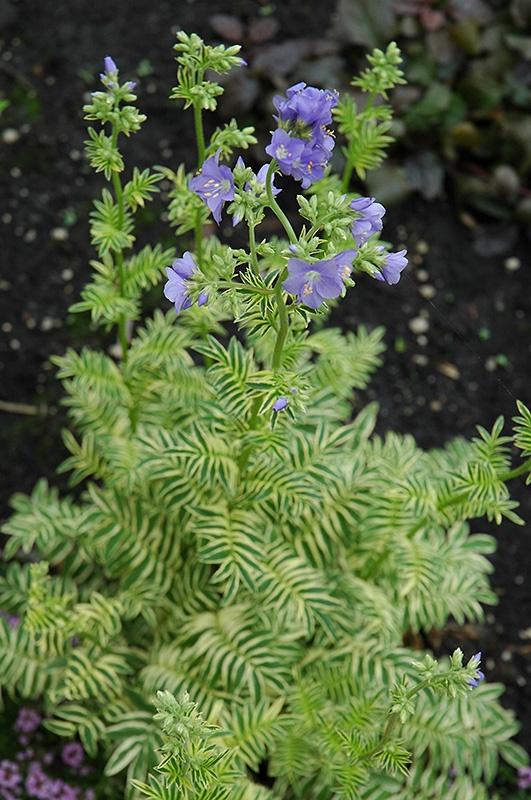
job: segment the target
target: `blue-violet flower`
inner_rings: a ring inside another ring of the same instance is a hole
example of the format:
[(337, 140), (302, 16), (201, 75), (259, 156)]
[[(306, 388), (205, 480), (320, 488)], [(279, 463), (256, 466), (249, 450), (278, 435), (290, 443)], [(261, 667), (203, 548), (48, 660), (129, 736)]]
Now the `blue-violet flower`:
[[(407, 251), (408, 250), (404, 249), (394, 253), (388, 253), (382, 266), (379, 267), (379, 271), (375, 273), (375, 277), (377, 280), (384, 281), (391, 285), (399, 283), (401, 272), (407, 267), (408, 261), (406, 257)], [(383, 251), (383, 247), (379, 248)]]
[(359, 217), (354, 220), (352, 226), (352, 234), (359, 248), (369, 239), (369, 236), (382, 230), (383, 224), (382, 219), (385, 213), (385, 208), (372, 197), (358, 197), (350, 203), (350, 208), (359, 213)]
[(234, 179), (229, 166), (219, 165), (220, 149), (216, 154), (206, 159), (199, 174), (190, 181), (189, 188), (203, 200), (212, 213), (215, 221), (219, 224), (224, 203), (234, 198)]
[[(190, 307), (193, 302), (189, 294), (189, 287), (187, 282), (198, 269), (197, 265), (191, 253), (187, 250), (181, 258), (176, 259), (172, 264), (171, 267), (166, 269), (168, 280), (163, 289), (164, 296), (174, 304), (177, 313)], [(206, 303), (208, 298), (206, 293), (200, 293), (197, 303), (201, 306)]]
[(482, 653), (478, 652), (472, 657), (471, 661), (475, 662), (474, 664), (476, 668), (474, 677), (468, 678), (468, 683), (471, 687), (475, 688), (485, 679), (485, 675), (479, 668), (481, 661)]
[(344, 289), (344, 280), (349, 277), (352, 270), (352, 261), (356, 254), (356, 250), (347, 250), (331, 258), (311, 263), (298, 258), (288, 259), (288, 278), (282, 283), (285, 291), (296, 296), (298, 301), (313, 309), (318, 308), (325, 300), (338, 297)]
[(279, 412), (285, 409), (287, 406), (289, 402), (288, 398), (281, 396), (275, 402), (272, 407), (272, 408), (275, 412)]

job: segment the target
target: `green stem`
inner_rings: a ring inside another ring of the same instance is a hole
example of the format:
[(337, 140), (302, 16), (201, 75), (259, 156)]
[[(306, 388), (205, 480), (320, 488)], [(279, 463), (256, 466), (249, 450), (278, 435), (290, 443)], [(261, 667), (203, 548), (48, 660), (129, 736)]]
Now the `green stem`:
[[(112, 177), (112, 181), (116, 200), (118, 208), (118, 225), (119, 229), (123, 229), (124, 217), (124, 206), (123, 191), (120, 178), (118, 173), (113, 170)], [(118, 324), (118, 335), (122, 356), (122, 361), (126, 364), (128, 351), (127, 322), (126, 316), (123, 314), (119, 317)], [(125, 285), (125, 268), (123, 252), (121, 248), (116, 255), (116, 260), (118, 271), (120, 294), (124, 297)], [(115, 147), (117, 140), (117, 132), (113, 130), (113, 140)]]
[(527, 472), (531, 472), (531, 459), (528, 459), (519, 466), (508, 472), (500, 476), (500, 480), (504, 481), (504, 482), (520, 476), (521, 475)]
[(283, 226), (291, 243), (294, 244), (298, 242), (297, 237), (287, 217), (274, 198), (272, 187), (272, 179), (278, 163), (273, 159), (269, 166), (266, 177), (266, 189), (269, 207), (275, 214)]
[(257, 255), (256, 250), (255, 226), (251, 224), (249, 226), (249, 236), (250, 258), (250, 262), (251, 268), (255, 275), (259, 275), (259, 271)]
[[(197, 169), (200, 170), (204, 162), (206, 151), (201, 104), (196, 103), (193, 105), (195, 135), (196, 139), (197, 153)], [(195, 239), (195, 253), (198, 264), (201, 268), (203, 260), (203, 233), (202, 212), (199, 208), (196, 213), (194, 229)]]
[(345, 193), (347, 192), (349, 188), (353, 170), (353, 164), (348, 154), (344, 169), (342, 179), (342, 192)]
[(252, 294), (260, 294), (266, 296), (273, 295), (275, 290), (269, 288), (234, 282), (235, 281), (218, 281), (215, 285), (219, 288), (230, 288), (236, 290), (245, 291)]
[(194, 123), (198, 157), (197, 168), (200, 169), (205, 159), (206, 150), (202, 114), (202, 109), (200, 103), (195, 103), (193, 107), (194, 115)]
[(288, 314), (282, 293), (282, 281), (285, 279), (286, 271), (285, 269), (279, 274), (275, 288), (275, 296), (278, 312), (279, 325), (272, 360), (272, 367), (274, 371), (278, 370), (281, 364), (283, 347), (285, 342), (288, 330)]

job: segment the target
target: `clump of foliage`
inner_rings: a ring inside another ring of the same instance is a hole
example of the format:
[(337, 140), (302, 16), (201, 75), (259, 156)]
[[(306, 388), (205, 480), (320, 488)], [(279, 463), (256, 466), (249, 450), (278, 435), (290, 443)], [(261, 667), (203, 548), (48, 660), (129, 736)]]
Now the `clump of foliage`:
[[(155, 798), (453, 798), (486, 799), (500, 757), (518, 768), (526, 765), (525, 753), (510, 740), (518, 728), (512, 715), (497, 703), (503, 687), (482, 682), (479, 654), (456, 652), (440, 662), (403, 644), (411, 633), (483, 617), (483, 605), (496, 602), (488, 581), (493, 538), (470, 531), (469, 521), (478, 517), (519, 522), (506, 483), (531, 466), (531, 415), (521, 406), (516, 442), (528, 459), (514, 470), (501, 419), (470, 442), (458, 441), (441, 450), (423, 452), (409, 435), (373, 436), (377, 406), (359, 407), (355, 392), (364, 388), (382, 353), (381, 329), (347, 334), (322, 325), (335, 301), (354, 286), (353, 276), (395, 284), (406, 264), (405, 252), (390, 253), (380, 237), (385, 209), (373, 199), (350, 194), (350, 173), (368, 170), (383, 157), (390, 111), (385, 95), (401, 78), (397, 46), (374, 52), (358, 84), (371, 95), (373, 113), (361, 112), (333, 92), (297, 85), (275, 99), (277, 126), (266, 152), (272, 157), (256, 174), (239, 158), (232, 169), (224, 161), (256, 141), (252, 130), (232, 121), (205, 138), (202, 112), (213, 109), (222, 89), (213, 76), (243, 66), (238, 47), (208, 46), (196, 35), (179, 34), (176, 48), (179, 74), (171, 96), (193, 110), (198, 149), (198, 172), (126, 169), (119, 144), (143, 124), (131, 81), (121, 82), (116, 64), (107, 56), (101, 83), (84, 112), (92, 127), (86, 147), (91, 165), (108, 180), (91, 214), (94, 276), (72, 311), (89, 312), (95, 325), (118, 331), (121, 359), (86, 348), (56, 358), (73, 427), (63, 435), (70, 454), (61, 468), (81, 490), (65, 498), (41, 480), (30, 497), (15, 496), (4, 555), (9, 563), (0, 582), (0, 606), (21, 618), (20, 624), (0, 623), (0, 684), (13, 698), (41, 698), (49, 731), (80, 740), (88, 755), (105, 754), (108, 777), (127, 771), (127, 794)], [(135, 250), (135, 212), (153, 197), (162, 178), (172, 181), (168, 217), (179, 234), (194, 233), (194, 250), (179, 256), (154, 244)], [(248, 229), (249, 248), (234, 249), (203, 233), (209, 210), (218, 221), (224, 209)], [(298, 197), (300, 220), (294, 229), (278, 202), (277, 174), (290, 175), (308, 191)], [(142, 318), (142, 293), (159, 282), (166, 267), (168, 278), (164, 291), (176, 309)], [(343, 178), (329, 172), (333, 112), (338, 120), (348, 160)], [(258, 239), (259, 223), (271, 212), (282, 224), (286, 238)]]

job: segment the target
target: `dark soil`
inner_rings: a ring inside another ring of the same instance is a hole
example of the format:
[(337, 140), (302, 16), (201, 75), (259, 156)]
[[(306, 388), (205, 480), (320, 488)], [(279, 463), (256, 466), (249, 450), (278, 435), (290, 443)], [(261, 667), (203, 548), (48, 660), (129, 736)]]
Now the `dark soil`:
[[(282, 2), (275, 5), (247, 0), (164, 2), (78, 0), (74, 4), (0, 0), (0, 35), (5, 45), (0, 63), (0, 85), (12, 102), (1, 123), (16, 132), (0, 143), (0, 400), (28, 406), (23, 413), (0, 412), (5, 469), (0, 498), (5, 516), (8, 498), (15, 490), (28, 492), (41, 475), (57, 483), (53, 470), (64, 457), (60, 436), (65, 415), (58, 405), (61, 391), (47, 358), (94, 336), (85, 322), (67, 317), (67, 310), (90, 275), (87, 212), (102, 181), (91, 174), (82, 157), (85, 128), (80, 109), (85, 94), (96, 87), (87, 76), (97, 76), (103, 56), (110, 53), (128, 78), (142, 71), (138, 95), (149, 122), (127, 149), (136, 165), (191, 163), (193, 150), (190, 120), (166, 99), (175, 71), (171, 48), (178, 27), (214, 38), (212, 15), (226, 12), (248, 24), (254, 19), (276, 19), (268, 41), (247, 46), (251, 78), (237, 92), (246, 111), (242, 121), (265, 120), (263, 103), (273, 89), (267, 75), (267, 61), (278, 56), (271, 46), (285, 42), (285, 53), (303, 55), (284, 71), (289, 84), (319, 68), (315, 53), (327, 63), (343, 56), (330, 45), (323, 45), (322, 34), (329, 26), (330, 5), (320, 2)], [(494, 224), (459, 214), (450, 197), (435, 204), (416, 199), (389, 210), (385, 232), (390, 241), (409, 247), (412, 265), (397, 288), (362, 280), (335, 312), (334, 322), (344, 327), (383, 324), (388, 329), (386, 362), (364, 396), (381, 404), (380, 431), (389, 429), (412, 433), (423, 447), (439, 446), (456, 435), (473, 436), (476, 423), (490, 427), (498, 414), (513, 416), (516, 398), (530, 402), (531, 294), (528, 244), (513, 223)], [(483, 625), (448, 632), (448, 637), (485, 652), (488, 678), (506, 683), (505, 702), (516, 709), (523, 726), (520, 741), (529, 747), (531, 735), (531, 595), (525, 585), (531, 566), (528, 529), (505, 524), (494, 530), (499, 542), (493, 582), (501, 601)], [(518, 480), (513, 489), (524, 519), (531, 519), (531, 495)], [(146, 215), (151, 240), (168, 236), (168, 226)], [(263, 71), (253, 72), (253, 59), (264, 62)], [(492, 526), (480, 523), (475, 528), (491, 530)]]

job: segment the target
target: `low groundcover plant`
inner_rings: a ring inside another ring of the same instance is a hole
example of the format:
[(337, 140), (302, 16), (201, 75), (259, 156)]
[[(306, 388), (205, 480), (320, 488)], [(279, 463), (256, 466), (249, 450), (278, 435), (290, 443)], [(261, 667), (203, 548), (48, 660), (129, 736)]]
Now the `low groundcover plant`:
[[(41, 480), (30, 497), (15, 496), (4, 556), (10, 562), (0, 583), (0, 606), (21, 623), (0, 622), (0, 683), (14, 698), (41, 699), (47, 729), (63, 737), (79, 738), (88, 755), (104, 754), (108, 777), (127, 771), (126, 794), (156, 798), (455, 798), (486, 799), (501, 757), (515, 767), (526, 767), (526, 754), (510, 739), (518, 729), (512, 714), (497, 703), (503, 687), (483, 681), (480, 653), (457, 651), (440, 661), (406, 646), (415, 633), (483, 617), (482, 605), (496, 602), (488, 581), (493, 538), (469, 531), (468, 520), (479, 517), (520, 522), (505, 483), (530, 469), (531, 415), (521, 404), (515, 440), (528, 460), (513, 469), (502, 419), (470, 441), (457, 441), (431, 453), (420, 450), (409, 435), (373, 436), (377, 406), (354, 410), (356, 395), (380, 362), (382, 329), (345, 334), (324, 324), (332, 307), (360, 278), (395, 285), (407, 263), (405, 251), (393, 252), (381, 237), (385, 210), (375, 199), (351, 193), (351, 179), (380, 164), (390, 140), (391, 113), (386, 93), (403, 80), (396, 45), (369, 55), (369, 66), (353, 83), (368, 95), (363, 110), (335, 92), (296, 84), (274, 99), (275, 123), (264, 164), (255, 172), (235, 152), (256, 143), (253, 128), (240, 128), (234, 120), (205, 138), (202, 112), (214, 109), (222, 88), (213, 75), (246, 68), (237, 47), (208, 46), (196, 35), (177, 34), (178, 76), (171, 96), (193, 110), (198, 160), (196, 172), (134, 169), (126, 181), (119, 137), (136, 133), (146, 118), (136, 108), (133, 82), (123, 81), (110, 56), (84, 115), (99, 126), (89, 129), (88, 158), (108, 181), (91, 214), (94, 277), (71, 310), (90, 313), (94, 324), (117, 331), (122, 358), (86, 348), (56, 358), (73, 427), (63, 435), (70, 455), (61, 467), (82, 490), (66, 498)], [(168, 218), (178, 233), (194, 239), (175, 252), (155, 244), (133, 252), (136, 213), (156, 192), (170, 182)], [(225, 216), (248, 230), (248, 247), (235, 250), (204, 230), (211, 214), (217, 223)], [(162, 282), (168, 310), (146, 319), (141, 314), (142, 291)], [(281, 209), (279, 194), (290, 181), (301, 184), (296, 224)], [(276, 215), (285, 235), (262, 241), (259, 227), (266, 214)], [(346, 164), (341, 178), (330, 169), (338, 134)]]

